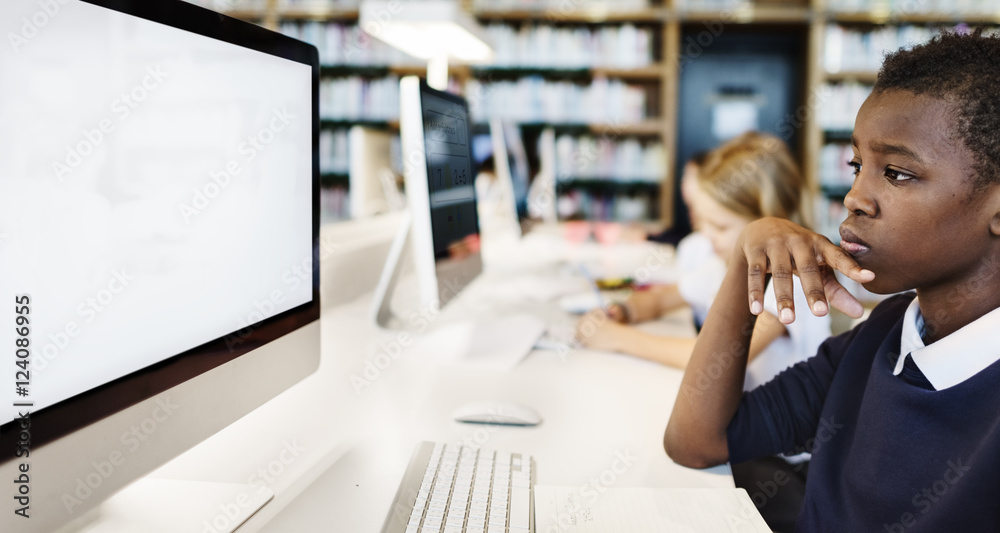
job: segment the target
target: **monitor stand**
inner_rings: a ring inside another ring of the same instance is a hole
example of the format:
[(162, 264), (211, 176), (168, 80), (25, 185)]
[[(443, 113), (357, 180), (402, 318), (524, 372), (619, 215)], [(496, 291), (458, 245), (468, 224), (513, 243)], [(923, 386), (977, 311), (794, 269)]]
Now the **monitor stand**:
[(386, 329), (402, 327), (400, 321), (391, 311), (391, 301), (399, 276), (404, 264), (404, 259), (410, 248), (410, 232), (412, 225), (412, 212), (407, 209), (404, 213), (397, 233), (391, 245), (379, 282), (376, 286), (371, 315), (375, 323), (380, 327)]
[(86, 515), (62, 528), (57, 533), (67, 533), (84, 530), (88, 533), (123, 533), (155, 531), (188, 531), (196, 533), (233, 533), (275, 497), (273, 491), (266, 487), (255, 485), (147, 478), (143, 478), (123, 490)]

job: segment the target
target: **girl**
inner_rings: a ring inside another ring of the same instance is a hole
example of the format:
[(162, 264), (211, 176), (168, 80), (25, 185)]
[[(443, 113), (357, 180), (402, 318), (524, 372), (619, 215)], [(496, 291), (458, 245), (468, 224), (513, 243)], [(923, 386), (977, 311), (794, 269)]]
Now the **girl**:
[[(722, 280), (728, 262), (733, 253), (737, 236), (750, 222), (763, 217), (780, 217), (804, 225), (808, 223), (813, 190), (799, 171), (786, 145), (776, 137), (752, 131), (731, 140), (710, 153), (699, 170), (691, 174), (685, 173), (687, 180), (698, 185), (687, 189), (698, 230), (678, 245), (678, 256), (682, 274), (678, 285), (634, 293), (628, 301), (607, 311), (608, 320), (592, 315), (582, 318), (577, 335), (585, 347), (629, 354), (685, 369), (696, 339), (655, 336), (624, 324), (652, 319), (686, 304), (692, 304), (697, 323), (703, 318)], [(812, 317), (786, 326), (779, 321), (774, 299), (765, 302), (765, 311), (756, 324), (745, 386), (748, 390), (768, 380), (785, 368), (813, 354), (820, 343), (830, 335), (829, 317)], [(581, 327), (588, 321), (602, 325), (595, 329)], [(687, 252), (699, 248), (712, 250), (710, 254)], [(693, 256), (698, 259), (692, 261), (681, 260)]]

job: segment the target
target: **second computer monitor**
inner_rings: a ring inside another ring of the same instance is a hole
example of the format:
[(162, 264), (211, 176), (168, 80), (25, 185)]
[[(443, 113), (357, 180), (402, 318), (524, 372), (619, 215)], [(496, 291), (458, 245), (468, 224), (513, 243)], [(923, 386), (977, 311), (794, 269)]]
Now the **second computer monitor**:
[(422, 306), (441, 307), (453, 298), (482, 271), (473, 163), (470, 140), (469, 113), (465, 100), (455, 95), (432, 89), (416, 77), (408, 77), (401, 80), (401, 113), (400, 124), (407, 196), (412, 218), (410, 234), (412, 255), (417, 275)]

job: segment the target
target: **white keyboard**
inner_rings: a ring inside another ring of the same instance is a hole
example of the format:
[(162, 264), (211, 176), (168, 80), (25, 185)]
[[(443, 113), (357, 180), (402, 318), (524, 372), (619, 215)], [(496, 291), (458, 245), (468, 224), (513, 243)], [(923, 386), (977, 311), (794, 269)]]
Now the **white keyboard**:
[(383, 533), (528, 533), (534, 531), (532, 507), (533, 466), (531, 456), (486, 450), (453, 444), (422, 442), (413, 454), (382, 530)]

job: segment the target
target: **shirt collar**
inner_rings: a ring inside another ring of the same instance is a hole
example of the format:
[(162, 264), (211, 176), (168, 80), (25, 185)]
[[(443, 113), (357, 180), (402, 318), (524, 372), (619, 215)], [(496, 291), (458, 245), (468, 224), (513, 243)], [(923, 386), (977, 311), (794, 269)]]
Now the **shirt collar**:
[(1000, 359), (1000, 351), (991, 343), (983, 341), (994, 336), (996, 331), (1000, 330), (1000, 308), (994, 310), (945, 337), (927, 346), (923, 343), (924, 321), (919, 306), (919, 300), (915, 297), (904, 314), (900, 346), (901, 355), (894, 370), (896, 376), (901, 372), (907, 355), (911, 356), (914, 362), (927, 379), (936, 390), (942, 390), (958, 384), (970, 378)]

